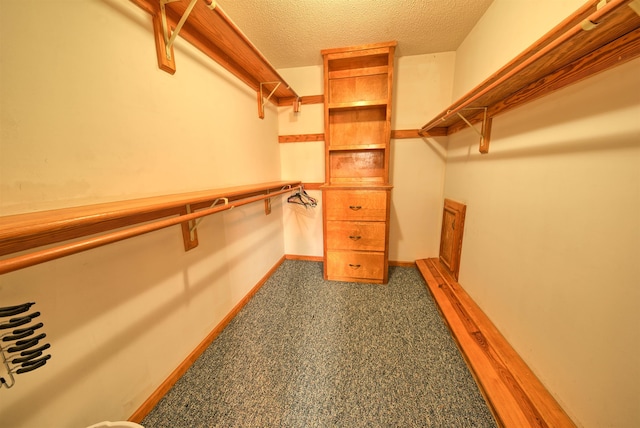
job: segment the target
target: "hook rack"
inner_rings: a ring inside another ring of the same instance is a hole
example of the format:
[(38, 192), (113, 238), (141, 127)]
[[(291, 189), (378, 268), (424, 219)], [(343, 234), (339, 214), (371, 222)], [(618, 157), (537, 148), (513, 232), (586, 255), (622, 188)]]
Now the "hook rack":
[[(44, 332), (34, 336), (35, 331), (43, 327), (42, 321), (25, 327), (40, 315), (40, 312), (33, 312), (24, 316), (14, 317), (27, 311), (36, 303), (30, 302), (19, 305), (0, 308), (0, 351), (3, 363), (0, 367), (0, 387), (12, 388), (15, 384), (15, 375), (29, 372), (41, 367), (51, 358), (51, 354), (43, 355), (44, 351), (50, 348), (50, 344), (39, 345), (41, 340), (47, 336)], [(5, 329), (9, 331), (2, 333)], [(8, 321), (2, 318), (9, 318)]]

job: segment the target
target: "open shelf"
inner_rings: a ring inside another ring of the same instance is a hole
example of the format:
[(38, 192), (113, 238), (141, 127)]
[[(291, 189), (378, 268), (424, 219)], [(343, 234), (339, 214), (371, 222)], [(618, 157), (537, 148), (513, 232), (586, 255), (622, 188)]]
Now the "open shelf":
[(599, 0), (591, 0), (514, 59), (430, 121), (421, 128), (422, 133), (433, 132), (451, 134), (464, 128), (470, 124), (484, 122), (480, 152), (488, 152), (491, 125), (491, 119), (495, 116), (590, 76), (628, 61), (640, 55), (640, 6), (638, 0), (611, 0), (598, 9)]
[(352, 101), (348, 102), (332, 103), (328, 105), (328, 110), (355, 110), (371, 108), (386, 107), (388, 104), (386, 100), (381, 99), (379, 100), (372, 100)]
[[(281, 82), (270, 99), (275, 105), (282, 105), (286, 102), (292, 102), (300, 98), (295, 91), (288, 85), (269, 62), (233, 22), (225, 14), (218, 5), (211, 9), (204, 0), (197, 0), (180, 31), (179, 35), (205, 54), (217, 62), (254, 90), (260, 92), (261, 83), (267, 96), (276, 86), (276, 82)], [(175, 72), (175, 63), (164, 58), (164, 43), (159, 0), (130, 0), (153, 16), (159, 64), (162, 69), (171, 73)], [(169, 27), (173, 30), (189, 6), (189, 1), (182, 0), (165, 4), (166, 15)]]
[(327, 150), (330, 152), (346, 151), (367, 150), (376, 150), (374, 149), (385, 150), (385, 144), (351, 144), (349, 145), (340, 145), (330, 146)]
[[(197, 246), (194, 224), (196, 219), (235, 207), (263, 200), (288, 192), (302, 184), (298, 181), (278, 181), (241, 186), (143, 198), (0, 217), (0, 256), (26, 251), (34, 252), (0, 260), (0, 274), (29, 266), (175, 225), (181, 225), (186, 251)], [(86, 239), (63, 244), (58, 247), (35, 250), (41, 247), (82, 238)], [(265, 204), (265, 214), (270, 213), (270, 204)]]

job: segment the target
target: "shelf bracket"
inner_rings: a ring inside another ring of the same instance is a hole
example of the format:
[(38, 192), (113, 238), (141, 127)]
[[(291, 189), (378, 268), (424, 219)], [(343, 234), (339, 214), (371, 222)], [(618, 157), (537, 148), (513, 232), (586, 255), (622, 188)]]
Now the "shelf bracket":
[(184, 13), (171, 35), (169, 37), (169, 30), (166, 15), (165, 5), (172, 2), (178, 1), (180, 0), (160, 0), (160, 5), (162, 20), (162, 26), (165, 45), (165, 54), (168, 60), (172, 60), (173, 53), (172, 52), (172, 48), (176, 38), (194, 7), (197, 0), (191, 0)]
[[(173, 49), (174, 42), (187, 19), (196, 4), (197, 0), (191, 0), (173, 32), (170, 34), (170, 29), (167, 18), (166, 9), (166, 4), (181, 0), (159, 0), (160, 8), (160, 15), (153, 15), (154, 32), (156, 41), (156, 47), (158, 64), (161, 69), (173, 75), (176, 70)], [(214, 1), (207, 5), (210, 9), (214, 9), (216, 5)]]
[[(267, 215), (271, 214), (272, 209), (271, 204), (271, 198), (266, 198), (264, 201), (264, 205), (265, 215)], [(267, 195), (271, 192), (267, 191), (266, 193)]]
[(457, 115), (470, 127), (480, 136), (479, 152), (483, 154), (488, 153), (489, 147), (490, 138), (492, 122), (492, 118), (487, 117), (487, 107), (479, 107), (475, 108), (469, 107), (461, 110), (484, 110), (481, 130), (479, 130), (467, 119), (458, 111)]
[[(185, 251), (188, 251), (198, 246), (197, 227), (204, 217), (201, 217), (195, 220), (192, 220), (186, 223), (182, 223), (182, 229)], [(224, 201), (224, 206), (229, 205), (229, 201), (227, 197), (222, 197), (214, 200), (209, 209), (215, 207), (220, 201)], [(191, 214), (192, 212), (191, 205), (187, 203), (186, 208), (186, 214)]]
[[(192, 226), (195, 224), (195, 220), (191, 220), (187, 222), (181, 223), (184, 247), (185, 251), (188, 251), (198, 246), (198, 241), (197, 230), (192, 230)], [(193, 212), (191, 206), (191, 204), (187, 204), (184, 211), (180, 214), (192, 214)]]
[[(270, 214), (272, 210), (271, 203), (271, 198), (267, 197), (264, 201), (265, 216)], [(292, 188), (291, 184), (283, 186), (280, 190), (280, 192), (284, 191), (285, 190), (292, 189)], [(268, 196), (271, 192), (267, 189), (266, 195)]]
[[(261, 82), (259, 87), (258, 98), (258, 112), (260, 120), (265, 118), (264, 110), (264, 104), (269, 101), (272, 96), (278, 88), (282, 82), (276, 81), (272, 82)], [(264, 98), (263, 86), (268, 84), (274, 84), (276, 85), (266, 98)]]

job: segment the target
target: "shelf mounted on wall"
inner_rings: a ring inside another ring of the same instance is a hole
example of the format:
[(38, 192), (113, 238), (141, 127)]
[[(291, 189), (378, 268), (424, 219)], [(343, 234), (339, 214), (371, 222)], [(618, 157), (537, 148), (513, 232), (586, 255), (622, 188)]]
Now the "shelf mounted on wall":
[[(476, 123), (483, 122), (481, 134), (480, 153), (487, 153), (493, 117), (508, 111), (593, 75), (624, 63), (640, 56), (640, 0), (589, 0), (587, 3), (532, 45), (421, 128), (419, 134), (425, 136), (429, 134), (450, 135)], [(481, 110), (473, 114), (463, 115), (463, 111), (472, 109)]]
[[(0, 275), (53, 260), (166, 228), (179, 225), (182, 232), (185, 252), (198, 246), (197, 226), (200, 218), (238, 207), (273, 198), (303, 187), (300, 181), (278, 181), (272, 182), (144, 198), (6, 216), (0, 216)], [(270, 214), (271, 202), (265, 202), (265, 215)]]
[[(264, 118), (264, 103), (261, 90), (272, 92), (268, 100), (277, 106), (291, 105), (297, 114), (302, 99), (285, 81), (262, 54), (213, 0), (130, 0), (152, 16), (154, 35), (159, 68), (173, 75), (176, 71), (175, 56), (173, 50), (175, 39), (179, 35), (210, 58), (214, 60), (258, 93), (259, 117)], [(275, 87), (269, 82), (278, 82)]]

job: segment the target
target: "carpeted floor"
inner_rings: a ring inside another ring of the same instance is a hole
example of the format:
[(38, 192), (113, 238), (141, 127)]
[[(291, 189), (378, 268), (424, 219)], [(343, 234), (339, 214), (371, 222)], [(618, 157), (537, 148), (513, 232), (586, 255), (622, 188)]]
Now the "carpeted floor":
[(391, 267), (389, 285), (379, 285), (323, 281), (322, 263), (289, 260), (284, 262), (229, 325), (142, 422), (145, 428), (226, 427), (496, 427), (495, 422), (416, 268)]

